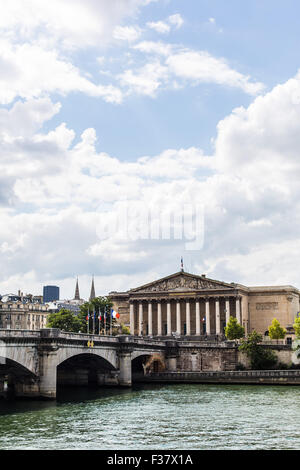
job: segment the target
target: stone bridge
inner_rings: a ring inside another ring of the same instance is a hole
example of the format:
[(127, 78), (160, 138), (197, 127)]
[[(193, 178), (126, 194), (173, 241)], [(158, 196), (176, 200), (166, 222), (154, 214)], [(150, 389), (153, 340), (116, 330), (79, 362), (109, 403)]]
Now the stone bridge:
[[(37, 397), (56, 398), (57, 386), (102, 385), (131, 386), (133, 381), (147, 381), (159, 373), (187, 373), (192, 374), (210, 371), (234, 371), (241, 358), (237, 343), (213, 336), (205, 337), (142, 337), (121, 335), (117, 336), (104, 336), (68, 333), (55, 329), (43, 329), (38, 331), (20, 330), (0, 330), (0, 396), (10, 393), (18, 397)], [(287, 363), (291, 361), (292, 348), (287, 345), (276, 345), (277, 353), (280, 360)]]
[(14, 395), (19, 396), (56, 398), (57, 383), (63, 385), (85, 385), (91, 383), (108, 385), (131, 386), (132, 382), (132, 372), (134, 364), (141, 366), (139, 371), (143, 373), (142, 365), (151, 357), (157, 357), (163, 364), (166, 359), (166, 341), (153, 340), (128, 336), (104, 336), (68, 333), (55, 329), (43, 329), (38, 331), (20, 330), (0, 330), (0, 394), (3, 394), (4, 383), (8, 381), (8, 385), (13, 391)]

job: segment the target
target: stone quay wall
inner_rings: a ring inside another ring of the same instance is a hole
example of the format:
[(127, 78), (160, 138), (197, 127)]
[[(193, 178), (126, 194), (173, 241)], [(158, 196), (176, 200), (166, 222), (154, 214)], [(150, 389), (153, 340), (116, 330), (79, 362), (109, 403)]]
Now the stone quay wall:
[(141, 377), (136, 381), (150, 383), (188, 383), (211, 384), (242, 384), (265, 385), (300, 385), (300, 370), (271, 370), (269, 371), (221, 371), (199, 372), (165, 372), (153, 374), (143, 377)]

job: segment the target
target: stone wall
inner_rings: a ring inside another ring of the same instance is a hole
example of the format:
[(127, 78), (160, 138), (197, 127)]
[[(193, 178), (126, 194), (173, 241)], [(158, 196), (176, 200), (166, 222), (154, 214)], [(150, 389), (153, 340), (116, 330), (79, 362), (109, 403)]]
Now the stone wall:
[(234, 370), (237, 362), (237, 352), (235, 348), (231, 347), (208, 347), (202, 345), (202, 347), (187, 348), (183, 347), (179, 347), (179, 354), (177, 360), (177, 370), (184, 371), (211, 371)]

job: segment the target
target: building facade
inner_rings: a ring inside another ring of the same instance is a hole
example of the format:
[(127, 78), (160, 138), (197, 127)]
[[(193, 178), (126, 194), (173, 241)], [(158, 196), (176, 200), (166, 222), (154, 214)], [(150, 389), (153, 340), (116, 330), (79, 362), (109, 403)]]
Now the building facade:
[(280, 323), (288, 332), (288, 336), (293, 337), (293, 322), (299, 311), (299, 290), (291, 286), (279, 286), (249, 287), (234, 283), (226, 283), (208, 278), (204, 275), (199, 276), (181, 271), (172, 275), (125, 292), (110, 292), (109, 296), (114, 304), (114, 309), (120, 313), (120, 323), (129, 327), (132, 335), (166, 336), (179, 335), (193, 336), (212, 335), (222, 335), (231, 315), (245, 328), (246, 335), (255, 330), (265, 336), (273, 318), (277, 318)]
[(0, 300), (0, 329), (13, 329), (34, 330), (38, 330), (46, 327), (47, 322), (47, 318), (49, 314), (47, 306), (37, 302), (33, 302), (23, 301), (21, 297), (16, 296), (12, 296), (7, 300), (5, 295), (1, 302)]

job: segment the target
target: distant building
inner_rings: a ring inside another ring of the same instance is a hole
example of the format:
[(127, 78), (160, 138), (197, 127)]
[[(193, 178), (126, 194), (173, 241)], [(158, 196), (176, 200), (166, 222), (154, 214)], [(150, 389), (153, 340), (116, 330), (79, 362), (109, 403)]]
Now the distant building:
[(44, 286), (43, 289), (43, 299), (44, 303), (46, 303), (59, 300), (59, 287), (55, 286)]
[(245, 328), (246, 335), (256, 331), (268, 339), (268, 328), (275, 317), (287, 331), (285, 342), (291, 342), (294, 336), (293, 324), (300, 310), (300, 291), (291, 285), (277, 286), (265, 286), (249, 287), (234, 283), (228, 283), (208, 278), (204, 275), (197, 275), (186, 273), (182, 271), (125, 292), (111, 292), (109, 295), (113, 302), (114, 308), (120, 315), (119, 322), (129, 327), (132, 335), (171, 336), (175, 334), (180, 336), (223, 335), (225, 327), (228, 323), (231, 315)]
[(29, 294), (24, 295), (19, 290), (18, 295), (14, 294), (7, 294), (2, 296), (0, 303), (0, 329), (10, 329), (37, 330), (45, 328), (47, 323), (47, 318), (49, 314), (47, 305), (42, 304), (42, 297)]
[(58, 300), (60, 301), (56, 301), (48, 303), (48, 309), (49, 313), (59, 312), (60, 310), (65, 309), (69, 310), (75, 314), (78, 314), (80, 311), (80, 307), (84, 302), (83, 300), (79, 301), (75, 300)]
[(78, 314), (80, 311), (80, 306), (84, 304), (85, 300), (80, 298), (78, 277), (76, 283), (74, 299), (68, 300), (67, 299), (63, 300), (58, 300), (56, 299), (52, 301), (48, 302), (48, 310), (50, 313), (54, 312), (58, 312), (62, 309), (66, 309), (69, 310), (75, 314)]

